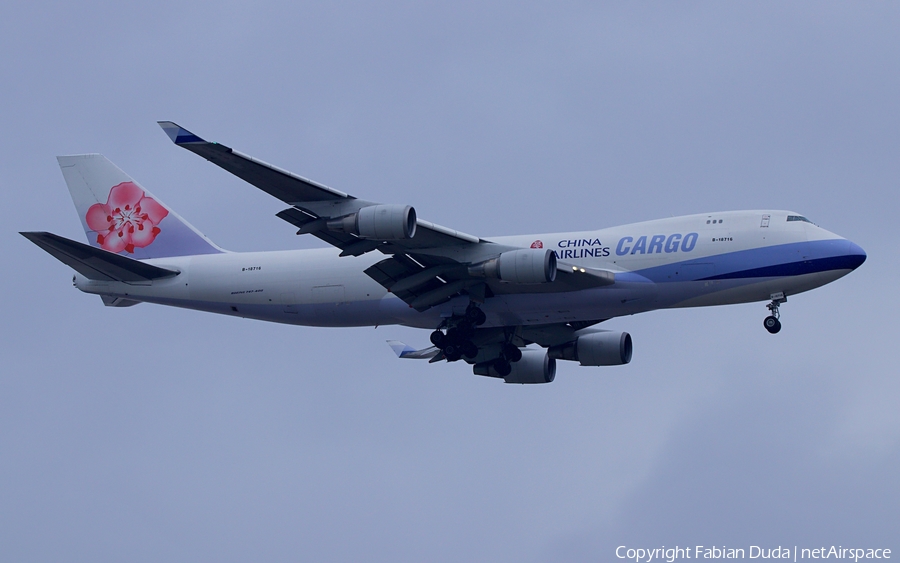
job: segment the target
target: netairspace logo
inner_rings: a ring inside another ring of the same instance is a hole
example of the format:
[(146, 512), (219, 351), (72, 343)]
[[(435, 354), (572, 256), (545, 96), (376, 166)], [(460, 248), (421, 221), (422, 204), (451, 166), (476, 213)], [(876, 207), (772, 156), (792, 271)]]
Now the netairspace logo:
[(735, 548), (697, 545), (692, 547), (630, 548), (626, 546), (618, 546), (615, 552), (617, 558), (630, 560), (639, 563), (667, 562), (672, 563), (680, 559), (774, 559), (784, 561), (815, 560), (850, 560), (857, 562), (861, 560), (891, 559), (891, 549), (879, 548), (847, 548), (836, 546), (811, 548), (787, 547), (780, 546), (769, 548), (752, 545), (747, 548)]

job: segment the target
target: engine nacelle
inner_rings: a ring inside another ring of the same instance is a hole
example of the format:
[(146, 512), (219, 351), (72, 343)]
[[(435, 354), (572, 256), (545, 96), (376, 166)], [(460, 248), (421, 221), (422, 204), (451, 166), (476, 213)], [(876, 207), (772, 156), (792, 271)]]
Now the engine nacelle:
[(556, 372), (556, 360), (548, 356), (544, 350), (528, 349), (522, 349), (522, 359), (510, 364), (511, 372), (505, 377), (497, 373), (494, 369), (491, 362), (477, 363), (473, 368), (473, 372), (477, 375), (482, 375), (499, 378), (503, 378), (506, 383), (531, 384), (551, 383), (554, 379)]
[(409, 205), (390, 205), (377, 205), (365, 207), (350, 215), (336, 219), (330, 220), (326, 223), (328, 230), (345, 232), (354, 234), (366, 239), (383, 240), (394, 240), (411, 239), (415, 235), (417, 223), (416, 211)]
[(469, 275), (496, 279), (515, 284), (532, 284), (554, 282), (557, 271), (557, 260), (556, 255), (551, 249), (520, 249), (501, 253), (498, 258), (491, 259), (469, 267)]
[(601, 332), (589, 333), (578, 337), (575, 341), (552, 347), (547, 351), (550, 358), (578, 361), (583, 366), (604, 366), (628, 364), (631, 360), (633, 349), (632, 340), (628, 332), (620, 332), (605, 331)]

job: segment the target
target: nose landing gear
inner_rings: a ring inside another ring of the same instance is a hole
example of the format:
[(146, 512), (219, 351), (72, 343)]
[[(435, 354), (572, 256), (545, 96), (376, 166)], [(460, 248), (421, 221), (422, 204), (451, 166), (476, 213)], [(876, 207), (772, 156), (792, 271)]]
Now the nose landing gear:
[(780, 315), (779, 308), (781, 304), (786, 302), (787, 298), (782, 291), (771, 295), (772, 301), (766, 306), (772, 314), (765, 318), (763, 324), (767, 331), (772, 334), (776, 334), (781, 330)]

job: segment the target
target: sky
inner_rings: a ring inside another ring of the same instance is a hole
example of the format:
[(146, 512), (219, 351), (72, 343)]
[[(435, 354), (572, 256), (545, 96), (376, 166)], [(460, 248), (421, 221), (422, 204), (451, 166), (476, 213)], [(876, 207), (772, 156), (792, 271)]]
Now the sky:
[[(886, 2), (620, 3), (406, 2), (6, 2), (0, 20), (0, 251), (7, 266), (0, 285), (0, 559), (7, 561), (614, 561), (616, 546), (845, 546), (900, 549), (900, 384), (897, 374), (900, 176), (900, 4)], [(285, 326), (150, 305), (115, 310), (71, 287), (71, 271), (19, 235), (18, 231), (47, 230), (81, 241), (84, 236), (54, 157), (100, 151), (223, 248), (238, 251), (321, 247), (276, 217), (282, 203), (172, 144), (155, 122), (171, 119), (196, 133), (361, 198), (414, 205), (421, 218), (481, 236), (592, 229), (682, 214), (762, 208), (791, 209), (864, 247), (869, 258), (860, 269), (828, 286), (788, 298), (777, 337), (764, 331), (765, 303), (655, 312), (605, 322), (634, 336), (634, 360), (626, 367), (586, 368), (562, 361), (552, 385), (517, 386), (473, 375), (465, 365), (398, 361), (384, 340), (427, 346), (427, 332), (400, 327), (329, 329)]]

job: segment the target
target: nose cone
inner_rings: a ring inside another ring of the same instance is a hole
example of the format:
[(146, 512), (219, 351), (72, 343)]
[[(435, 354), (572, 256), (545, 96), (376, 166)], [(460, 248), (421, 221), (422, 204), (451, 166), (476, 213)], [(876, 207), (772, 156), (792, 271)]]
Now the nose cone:
[(847, 241), (848, 248), (846, 257), (847, 264), (850, 269), (854, 270), (864, 263), (867, 257), (866, 252), (859, 246), (851, 241)]

